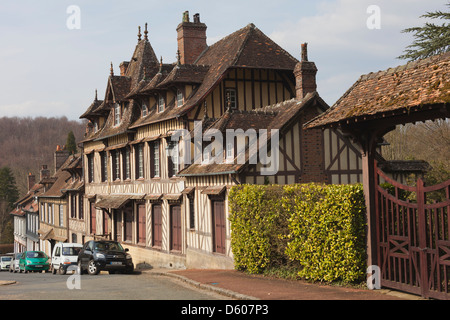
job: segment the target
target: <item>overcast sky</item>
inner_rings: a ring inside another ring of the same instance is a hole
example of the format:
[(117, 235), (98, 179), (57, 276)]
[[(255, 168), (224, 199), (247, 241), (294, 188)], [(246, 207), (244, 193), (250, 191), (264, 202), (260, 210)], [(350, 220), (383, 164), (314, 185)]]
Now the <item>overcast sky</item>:
[[(201, 21), (207, 25), (208, 44), (212, 44), (251, 22), (296, 58), (300, 60), (300, 44), (308, 41), (309, 60), (315, 62), (318, 69), (318, 92), (330, 106), (363, 74), (401, 65), (407, 62), (396, 59), (412, 41), (412, 35), (400, 33), (405, 28), (424, 25), (425, 20), (418, 17), (426, 12), (438, 10), (446, 11), (447, 0), (280, 0), (275, 1), (257, 0), (230, 0), (224, 1), (186, 0), (131, 0), (127, 1), (107, 0), (50, 0), (42, 1), (20, 0), (12, 1), (0, 0), (0, 116), (35, 116), (56, 117), (65, 116), (70, 119), (78, 119), (94, 99), (95, 88), (99, 90), (99, 98), (103, 98), (111, 61), (117, 75), (120, 62), (130, 59), (137, 43), (137, 27), (149, 23), (149, 38), (157, 57), (162, 56), (165, 63), (176, 62), (177, 41), (176, 27), (181, 21), (183, 12), (200, 13)], [(66, 12), (72, 4), (80, 9), (79, 30), (72, 12)], [(380, 11), (379, 20), (373, 8), (374, 4)]]

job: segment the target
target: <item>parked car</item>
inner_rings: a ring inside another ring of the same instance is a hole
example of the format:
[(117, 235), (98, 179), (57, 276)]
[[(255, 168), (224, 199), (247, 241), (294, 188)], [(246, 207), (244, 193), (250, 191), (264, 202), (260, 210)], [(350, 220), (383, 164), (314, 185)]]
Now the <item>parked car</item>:
[(106, 270), (110, 273), (115, 273), (116, 271), (120, 271), (128, 273), (132, 273), (134, 271), (134, 267), (131, 256), (128, 252), (128, 249), (124, 249), (121, 244), (115, 241), (108, 241), (104, 240), (100, 241), (96, 241), (92, 240), (85, 243), (78, 256), (78, 265), (79, 273), (82, 274), (86, 270), (91, 275), (96, 275), (102, 270)]
[(15, 253), (12, 257), (12, 259), (9, 270), (10, 272), (14, 272), (20, 271), (19, 266), (20, 259), (23, 253), (19, 252), (20, 253)]
[(57, 270), (59, 274), (65, 274), (70, 267), (72, 270), (76, 270), (77, 265), (78, 255), (83, 245), (75, 243), (66, 243), (58, 242), (53, 249), (51, 260), (51, 266), (52, 274), (56, 274)]
[(0, 271), (7, 270), (9, 270), (12, 258), (12, 257), (8, 255), (9, 256), (0, 256)]
[(20, 259), (19, 266), (19, 272), (37, 271), (41, 272), (44, 271), (48, 271), (50, 267), (49, 258), (44, 252), (40, 251), (25, 251), (22, 255)]

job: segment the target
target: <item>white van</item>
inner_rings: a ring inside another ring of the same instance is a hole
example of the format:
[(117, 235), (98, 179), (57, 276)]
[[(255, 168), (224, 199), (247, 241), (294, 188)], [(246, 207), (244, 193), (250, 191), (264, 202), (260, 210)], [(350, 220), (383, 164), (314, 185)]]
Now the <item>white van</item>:
[(52, 274), (56, 274), (57, 270), (61, 274), (65, 274), (68, 270), (75, 271), (77, 267), (78, 254), (82, 247), (82, 244), (72, 243), (64, 243), (60, 242), (55, 245), (52, 253), (51, 266)]

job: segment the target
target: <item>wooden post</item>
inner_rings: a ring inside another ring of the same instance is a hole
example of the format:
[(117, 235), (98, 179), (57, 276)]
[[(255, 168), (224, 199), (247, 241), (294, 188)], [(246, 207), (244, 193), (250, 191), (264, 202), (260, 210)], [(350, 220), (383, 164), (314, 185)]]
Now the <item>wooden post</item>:
[(374, 136), (369, 134), (366, 139), (362, 144), (362, 160), (363, 184), (366, 206), (367, 236), (366, 241), (367, 261), (367, 265), (370, 266), (374, 265), (378, 266), (377, 248), (376, 239), (376, 219), (375, 196), (376, 191), (375, 180), (376, 169), (375, 166), (375, 140)]

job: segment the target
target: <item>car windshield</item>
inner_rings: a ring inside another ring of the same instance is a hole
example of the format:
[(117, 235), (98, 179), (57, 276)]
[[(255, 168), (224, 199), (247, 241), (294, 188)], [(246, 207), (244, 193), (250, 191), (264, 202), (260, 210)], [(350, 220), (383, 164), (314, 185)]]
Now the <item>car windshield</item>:
[(95, 248), (93, 249), (100, 251), (124, 251), (123, 247), (118, 243), (116, 242), (96, 242), (95, 244)]
[(26, 257), (29, 258), (46, 258), (45, 254), (42, 252), (37, 251), (33, 251), (31, 252), (27, 252)]
[(63, 247), (62, 254), (66, 256), (77, 256), (81, 249), (80, 247)]
[(4, 261), (11, 261), (11, 257), (2, 257), (1, 260)]

